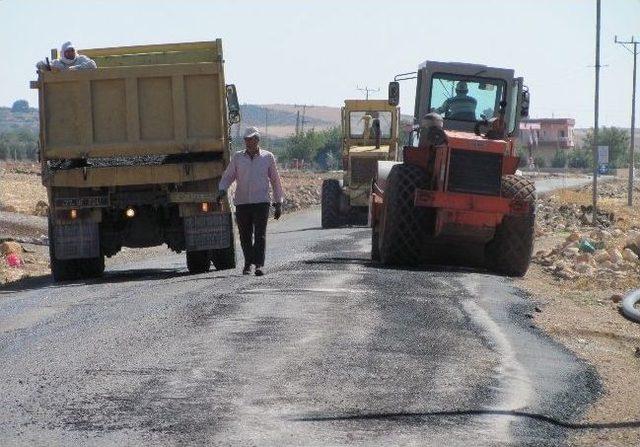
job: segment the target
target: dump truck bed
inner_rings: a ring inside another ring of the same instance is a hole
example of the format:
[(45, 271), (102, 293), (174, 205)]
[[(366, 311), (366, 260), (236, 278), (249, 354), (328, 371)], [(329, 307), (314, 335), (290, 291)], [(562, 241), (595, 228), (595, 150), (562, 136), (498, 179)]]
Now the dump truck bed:
[(223, 76), (221, 42), (212, 42), (89, 50), (82, 52), (96, 59), (99, 69), (74, 72), (43, 72), (37, 84), (41, 91), (40, 100), (42, 152), (44, 160), (54, 160), (96, 157), (123, 157), (147, 154), (160, 155), (211, 152), (224, 153), (226, 134), (226, 116), (224, 112), (225, 85)]

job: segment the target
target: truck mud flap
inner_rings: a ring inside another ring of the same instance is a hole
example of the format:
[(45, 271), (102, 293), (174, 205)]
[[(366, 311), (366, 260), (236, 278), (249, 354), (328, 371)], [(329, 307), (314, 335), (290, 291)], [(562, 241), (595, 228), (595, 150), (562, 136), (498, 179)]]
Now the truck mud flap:
[(54, 238), (55, 257), (59, 260), (97, 258), (100, 254), (99, 223), (91, 221), (78, 221), (68, 224), (57, 224), (53, 226)]
[(231, 245), (232, 223), (231, 213), (210, 213), (201, 215), (184, 217), (184, 223), (186, 250), (206, 250), (227, 248)]

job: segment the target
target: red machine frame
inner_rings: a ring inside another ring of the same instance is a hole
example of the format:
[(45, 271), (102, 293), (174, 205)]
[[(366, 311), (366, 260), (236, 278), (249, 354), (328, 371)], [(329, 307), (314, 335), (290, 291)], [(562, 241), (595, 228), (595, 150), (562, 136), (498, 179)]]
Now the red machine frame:
[[(466, 132), (446, 131), (448, 143), (430, 148), (418, 148), (405, 146), (403, 149), (404, 163), (421, 167), (426, 171), (432, 162), (434, 175), (433, 182), (429, 189), (415, 189), (414, 206), (436, 209), (435, 224), (433, 236), (451, 238), (462, 237), (485, 243), (493, 238), (496, 227), (502, 222), (504, 215), (526, 215), (529, 211), (530, 204), (526, 202), (498, 196), (452, 192), (448, 191), (449, 174), (448, 170), (451, 149), (494, 153), (502, 156), (502, 175), (514, 174), (520, 158), (514, 155), (515, 150), (513, 140), (490, 140)], [(375, 227), (380, 223), (384, 193), (375, 183), (371, 194), (370, 217), (370, 224)]]

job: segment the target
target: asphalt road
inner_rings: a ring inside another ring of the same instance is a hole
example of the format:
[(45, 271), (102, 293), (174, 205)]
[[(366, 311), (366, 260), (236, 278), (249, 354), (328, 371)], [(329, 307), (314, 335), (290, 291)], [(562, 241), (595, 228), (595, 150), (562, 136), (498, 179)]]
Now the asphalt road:
[(269, 226), (267, 275), (262, 278), (226, 271), (190, 276), (185, 271), (183, 255), (168, 254), (109, 269), (103, 280), (55, 285), (47, 277), (0, 291), (0, 445), (256, 445), (260, 446), (407, 445), (563, 445), (569, 433), (582, 428), (573, 424), (600, 390), (595, 372), (537, 330), (526, 315), (534, 313), (534, 304), (514, 287), (510, 279), (478, 271), (438, 267), (412, 270), (389, 270), (368, 262), (370, 230), (363, 228), (319, 230), (319, 212), (314, 210), (283, 217)]

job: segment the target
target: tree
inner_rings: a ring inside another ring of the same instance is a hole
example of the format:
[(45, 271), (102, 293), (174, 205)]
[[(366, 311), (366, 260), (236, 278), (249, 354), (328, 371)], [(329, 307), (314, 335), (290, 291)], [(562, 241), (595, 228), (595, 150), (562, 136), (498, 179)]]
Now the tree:
[(24, 100), (18, 100), (13, 103), (11, 110), (12, 113), (19, 113), (28, 112), (29, 110), (29, 105), (28, 101)]
[(37, 157), (38, 137), (36, 133), (26, 128), (20, 128), (22, 129), (13, 130), (2, 133), (0, 133), (0, 159), (6, 159), (23, 160), (27, 159), (36, 161)]
[(319, 149), (323, 146), (324, 142), (321, 134), (312, 129), (311, 130), (289, 137), (285, 144), (284, 158), (288, 160), (303, 160), (310, 162), (315, 159)]
[(330, 170), (336, 168), (340, 165), (341, 155), (342, 135), (339, 127), (335, 127), (322, 132), (324, 138), (325, 138), (323, 146), (318, 151), (315, 160), (321, 168)]
[[(630, 137), (628, 131), (624, 129), (613, 127), (602, 127), (598, 134), (598, 146), (609, 146), (609, 166), (613, 168), (619, 168), (628, 166), (628, 156), (630, 141)], [(589, 129), (585, 137), (583, 150), (593, 151), (594, 141), (593, 129)]]
[(281, 158), (286, 161), (296, 160), (305, 160), (305, 162), (314, 162), (323, 169), (330, 169), (333, 165), (340, 164), (336, 161), (341, 159), (341, 133), (339, 127), (335, 127), (330, 129), (319, 131), (313, 129), (288, 137), (285, 142)]

